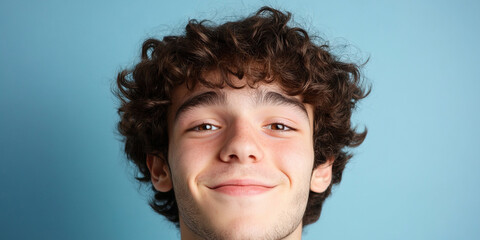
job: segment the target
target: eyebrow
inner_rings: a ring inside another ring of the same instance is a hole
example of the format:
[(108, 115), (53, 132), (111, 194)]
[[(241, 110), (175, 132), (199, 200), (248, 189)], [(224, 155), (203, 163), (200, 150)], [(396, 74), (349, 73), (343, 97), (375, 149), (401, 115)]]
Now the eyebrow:
[(219, 105), (226, 104), (226, 97), (224, 93), (219, 93), (212, 91), (208, 91), (210, 92), (205, 92), (198, 95), (192, 97), (183, 102), (177, 110), (175, 114), (175, 118), (173, 119), (177, 120), (180, 115), (190, 109), (201, 106), (210, 105)]
[[(214, 105), (226, 105), (226, 95), (221, 92), (208, 91), (210, 92), (205, 92), (192, 97), (183, 102), (177, 110), (174, 117), (175, 121), (177, 120), (180, 115), (193, 108), (201, 106)], [(304, 104), (299, 100), (294, 98), (290, 98), (279, 93), (270, 91), (269, 92), (261, 91), (256, 94), (255, 98), (255, 102), (260, 105), (267, 105), (269, 104), (279, 106), (289, 106), (301, 110), (305, 115), (308, 119), (308, 113)]]
[(289, 106), (296, 108), (300, 110), (305, 113), (305, 114), (308, 119), (308, 113), (305, 106), (300, 100), (293, 98), (288, 97), (281, 94), (277, 92), (271, 92), (273, 91), (266, 92), (262, 91), (260, 92), (259, 92), (256, 99), (258, 104), (270, 104), (280, 106), (280, 105)]

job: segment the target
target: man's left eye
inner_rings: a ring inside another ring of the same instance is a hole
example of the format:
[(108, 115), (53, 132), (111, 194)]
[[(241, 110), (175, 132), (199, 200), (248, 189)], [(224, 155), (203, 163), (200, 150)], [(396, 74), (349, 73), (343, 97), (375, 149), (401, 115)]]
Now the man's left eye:
[(265, 128), (276, 131), (288, 131), (293, 130), (292, 128), (284, 124), (280, 123), (272, 123), (274, 124), (270, 124), (265, 127)]

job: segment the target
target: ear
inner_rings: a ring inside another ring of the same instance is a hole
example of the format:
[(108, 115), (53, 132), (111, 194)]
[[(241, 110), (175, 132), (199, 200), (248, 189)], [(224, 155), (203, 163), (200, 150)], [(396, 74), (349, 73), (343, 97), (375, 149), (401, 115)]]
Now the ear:
[(311, 183), (310, 187), (311, 191), (318, 193), (321, 193), (325, 191), (329, 186), (331, 182), (332, 176), (332, 167), (334, 160), (334, 156), (327, 158), (327, 160), (325, 163), (318, 166), (313, 170), (311, 179)]
[(167, 166), (166, 160), (156, 156), (148, 154), (146, 159), (148, 170), (149, 168), (152, 183), (156, 190), (162, 192), (167, 192), (171, 190), (172, 188), (172, 182), (168, 165)]

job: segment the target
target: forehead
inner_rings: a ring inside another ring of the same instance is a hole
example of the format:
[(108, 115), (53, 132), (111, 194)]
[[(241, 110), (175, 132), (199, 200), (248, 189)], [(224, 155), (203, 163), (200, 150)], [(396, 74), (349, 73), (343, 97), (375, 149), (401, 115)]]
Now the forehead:
[(254, 105), (263, 104), (269, 104), (276, 105), (279, 103), (289, 103), (292, 105), (298, 105), (299, 108), (305, 108), (301, 96), (288, 96), (281, 88), (279, 84), (274, 82), (268, 83), (261, 82), (254, 85), (256, 86), (250, 86), (244, 83), (240, 83), (235, 81), (235, 86), (241, 86), (238, 88), (233, 88), (228, 86), (221, 88), (215, 88), (207, 87), (201, 84), (197, 84), (194, 89), (188, 89), (185, 84), (177, 87), (172, 93), (169, 115), (171, 115), (184, 106), (184, 104), (191, 105), (191, 101), (199, 101), (203, 104), (194, 103), (195, 106), (210, 105), (223, 105), (228, 106), (236, 103), (240, 104), (250, 104)]
[(208, 88), (198, 83), (194, 89), (190, 90), (184, 85), (177, 87), (173, 92), (171, 102), (172, 103), (169, 110), (169, 120), (173, 121), (176, 119), (178, 114), (183, 111), (185, 107), (189, 109), (189, 108), (208, 105), (222, 105), (236, 107), (235, 103), (242, 104), (255, 104), (265, 100), (265, 96), (272, 96), (272, 94), (276, 94), (280, 96), (283, 93), (277, 85), (273, 84), (260, 84), (252, 88), (247, 85), (239, 89), (235, 89), (230, 87), (220, 88)]
[(189, 91), (185, 86), (178, 90), (177, 94), (172, 100), (172, 104), (168, 114), (168, 122), (173, 125), (180, 117), (194, 109), (200, 109), (203, 107), (219, 107), (226, 108), (231, 113), (235, 108), (235, 112), (239, 113), (240, 109), (249, 109), (263, 112), (262, 107), (284, 107), (280, 109), (291, 109), (283, 113), (291, 117), (295, 115), (303, 118), (309, 122), (313, 121), (313, 109), (311, 105), (302, 103), (300, 97), (292, 97), (283, 93), (278, 86), (270, 84), (263, 84), (253, 88), (248, 86), (240, 89), (229, 88), (215, 89), (203, 87)]
[(313, 110), (311, 105), (302, 103), (302, 96), (289, 96), (282, 88), (278, 81), (260, 81), (253, 84), (248, 77), (240, 79), (233, 75), (228, 75), (228, 82), (235, 87), (228, 86), (228, 84), (223, 84), (226, 80), (222, 78), (221, 74), (217, 71), (212, 71), (203, 75), (205, 80), (214, 85), (226, 86), (217, 88), (203, 85), (198, 81), (193, 89), (189, 89), (185, 83), (177, 87), (172, 91), (171, 100), (171, 104), (168, 111), (168, 123), (173, 124), (177, 119), (177, 117), (187, 110), (197, 107), (212, 105), (221, 105), (225, 107), (232, 108), (244, 107), (250, 104), (250, 106), (267, 105), (280, 105), (292, 107), (304, 113), (305, 117), (310, 120), (313, 116)]
[[(228, 98), (232, 97), (231, 95), (255, 97), (259, 95), (259, 93), (270, 91), (271, 92), (276, 92), (285, 95), (287, 95), (278, 81), (274, 80), (267, 83), (266, 81), (259, 81), (252, 84), (251, 79), (247, 76), (241, 79), (231, 74), (227, 76), (222, 75), (218, 70), (213, 70), (202, 74), (202, 77), (209, 83), (216, 86), (220, 85), (224, 88), (216, 88), (208, 87), (198, 82), (193, 89), (189, 89), (185, 84), (176, 87), (172, 93), (171, 98), (172, 104), (172, 108), (174, 108), (186, 99), (203, 92), (214, 91), (223, 95)], [(303, 100), (301, 96), (296, 96), (292, 97), (301, 101)], [(229, 87), (226, 83), (227, 81), (232, 84), (235, 88)], [(234, 91), (239, 90), (241, 91)]]
[[(271, 92), (276, 93), (287, 96), (285, 92), (281, 88), (278, 84), (274, 83), (259, 83), (252, 87), (246, 84), (241, 86), (241, 88), (233, 88), (228, 86), (221, 88), (215, 88), (207, 87), (201, 84), (197, 84), (194, 89), (188, 89), (185, 85), (177, 86), (172, 93), (171, 101), (173, 109), (179, 105), (186, 100), (194, 96), (207, 92), (214, 92), (218, 95), (225, 101), (233, 101), (237, 98), (242, 98), (251, 100), (252, 102), (256, 102), (260, 98), (267, 93)], [(297, 99), (301, 102), (301, 98), (298, 95), (291, 98)]]

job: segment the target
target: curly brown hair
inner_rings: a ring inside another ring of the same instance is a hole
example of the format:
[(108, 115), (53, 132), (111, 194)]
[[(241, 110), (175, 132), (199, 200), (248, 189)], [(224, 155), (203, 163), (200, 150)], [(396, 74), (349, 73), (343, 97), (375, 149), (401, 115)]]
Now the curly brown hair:
[[(306, 210), (303, 217), (303, 226), (318, 221), (324, 200), (330, 195), (332, 185), (340, 183), (346, 163), (353, 156), (345, 149), (357, 146), (362, 143), (366, 135), (366, 131), (358, 132), (351, 125), (351, 114), (356, 105), (357, 101), (367, 96), (369, 92), (361, 83), (359, 64), (343, 62), (336, 56), (332, 54), (327, 44), (316, 44), (303, 28), (288, 26), (291, 16), (289, 12), (285, 13), (269, 7), (263, 7), (255, 14), (238, 21), (228, 22), (221, 25), (214, 25), (207, 21), (190, 20), (186, 26), (184, 34), (179, 36), (165, 36), (163, 40), (149, 39), (143, 43), (140, 62), (131, 70), (123, 70), (118, 74), (116, 94), (121, 101), (118, 111), (120, 118), (118, 129), (124, 138), (126, 155), (138, 168), (137, 180), (151, 185), (151, 175), (146, 163), (147, 154), (158, 156), (168, 164), (167, 155), (169, 141), (167, 119), (167, 111), (171, 103), (173, 89), (184, 83), (191, 90), (199, 83), (211, 88), (221, 88), (227, 86), (238, 88), (229, 79), (228, 75), (233, 75), (241, 79), (248, 79), (249, 87), (261, 82), (275, 82), (290, 96), (301, 95), (304, 103), (314, 105), (314, 168), (326, 162), (328, 157), (334, 157), (331, 185), (322, 193), (310, 192)], [(179, 216), (174, 190), (167, 192), (160, 192), (151, 187), (155, 194), (150, 203), (153, 209), (178, 226)], [(209, 82), (202, 76), (213, 70), (219, 71), (223, 76), (223, 82)]]

